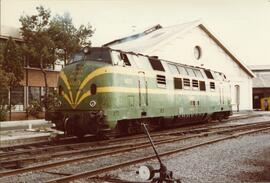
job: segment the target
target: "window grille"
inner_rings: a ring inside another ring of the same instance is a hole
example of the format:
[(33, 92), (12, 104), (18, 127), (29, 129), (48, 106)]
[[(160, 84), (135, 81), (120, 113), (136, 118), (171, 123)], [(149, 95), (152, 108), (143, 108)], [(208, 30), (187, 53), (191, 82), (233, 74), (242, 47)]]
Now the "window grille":
[(190, 87), (190, 79), (184, 78), (183, 81), (185, 87)]

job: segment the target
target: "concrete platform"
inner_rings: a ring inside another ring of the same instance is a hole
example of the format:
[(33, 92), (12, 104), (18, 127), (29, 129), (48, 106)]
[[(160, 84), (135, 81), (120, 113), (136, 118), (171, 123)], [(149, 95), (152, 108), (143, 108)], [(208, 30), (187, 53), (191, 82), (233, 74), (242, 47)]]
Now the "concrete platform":
[(50, 122), (43, 119), (39, 120), (31, 120), (13, 121), (8, 121), (0, 122), (0, 131), (14, 130), (18, 130), (21, 129), (21, 130), (25, 129), (34, 128), (32, 129), (41, 128), (49, 128), (53, 126), (54, 125)]
[(24, 133), (20, 133), (6, 134), (5, 135), (1, 134), (0, 138), (0, 148), (16, 146), (21, 145), (30, 144), (34, 143), (45, 142), (49, 140), (51, 136), (51, 133), (44, 133), (32, 132), (28, 132), (24, 131)]
[(54, 125), (51, 122), (43, 120), (25, 120), (23, 121), (10, 121), (0, 122), (0, 148), (7, 147), (17, 146), (19, 145), (36, 143), (45, 142), (52, 140), (57, 134), (62, 133), (52, 129), (50, 128)]

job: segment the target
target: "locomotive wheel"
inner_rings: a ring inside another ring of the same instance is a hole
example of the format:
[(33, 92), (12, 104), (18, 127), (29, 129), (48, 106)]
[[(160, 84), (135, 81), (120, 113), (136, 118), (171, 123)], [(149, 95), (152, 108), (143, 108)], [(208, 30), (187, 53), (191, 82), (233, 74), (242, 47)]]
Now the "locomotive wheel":
[(75, 129), (75, 131), (74, 135), (79, 138), (83, 138), (85, 136), (85, 132), (84, 134), (81, 130)]
[(206, 122), (209, 123), (212, 121), (212, 116), (208, 116), (210, 117), (207, 117)]
[(127, 129), (126, 130), (128, 135), (132, 135), (137, 133), (136, 126), (134, 125), (130, 122), (128, 126), (127, 124)]
[(79, 138), (83, 138), (85, 135), (85, 133), (78, 127), (73, 123), (73, 121), (68, 120), (67, 122), (66, 120), (65, 128), (66, 134), (69, 135), (74, 135)]
[(223, 115), (219, 115), (217, 118), (219, 122), (222, 122), (223, 118)]

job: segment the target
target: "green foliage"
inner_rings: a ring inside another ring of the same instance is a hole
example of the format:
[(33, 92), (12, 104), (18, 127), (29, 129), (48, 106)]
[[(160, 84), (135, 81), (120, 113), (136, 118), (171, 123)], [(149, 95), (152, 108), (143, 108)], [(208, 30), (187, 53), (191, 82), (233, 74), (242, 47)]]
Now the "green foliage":
[(28, 113), (33, 116), (37, 118), (38, 118), (38, 115), (41, 111), (42, 113), (42, 106), (40, 102), (36, 100), (32, 101), (31, 103), (27, 108)]
[(47, 110), (50, 111), (55, 111), (55, 109), (57, 106), (59, 101), (57, 97), (58, 97), (58, 95), (56, 91), (53, 91), (55, 92), (49, 94), (47, 100), (42, 102), (47, 102)]
[(36, 8), (37, 10), (37, 14), (31, 16), (27, 15), (25, 16), (21, 16), (19, 20), (21, 23), (22, 27), (20, 28), (22, 36), (26, 43), (23, 48), (23, 52), (27, 59), (37, 63), (38, 66), (39, 64), (42, 68), (47, 65), (52, 64), (56, 60), (55, 53), (55, 48), (56, 50), (55, 44), (50, 34), (49, 29), (49, 23), (51, 15), (50, 16), (50, 11), (45, 9), (41, 6), (40, 6)]
[(0, 105), (0, 121), (5, 121), (6, 119), (7, 114), (7, 110), (4, 106)]
[(19, 21), (20, 21), (22, 26), (20, 28), (23, 38), (26, 42), (24, 49), (25, 55), (32, 60), (33, 60), (41, 65), (45, 65), (54, 63), (57, 58), (66, 61), (74, 51), (78, 50), (81, 46), (90, 46), (91, 42), (89, 39), (93, 33), (92, 27), (89, 25), (86, 26), (82, 25), (77, 29), (73, 24), (72, 19), (69, 13), (65, 13), (63, 16), (57, 15), (51, 19), (51, 11), (40, 6), (36, 8), (38, 14), (30, 16), (29, 15), (21, 16)]
[(7, 74), (2, 68), (2, 65), (0, 68), (0, 87), (1, 89), (6, 88), (8, 88), (8, 84), (9, 78)]
[[(22, 80), (24, 75), (23, 72), (23, 66), (21, 50), (20, 46), (18, 46), (12, 38), (9, 38), (7, 42), (1, 46), (0, 51), (0, 94), (4, 92), (7, 92), (8, 88), (10, 90), (15, 87), (19, 85), (20, 85), (20, 81)], [(8, 101), (7, 95), (0, 95), (0, 121), (6, 120), (6, 117), (8, 109), (11, 109), (11, 106), (6, 106), (8, 105)]]
[(79, 49), (83, 46), (91, 46), (91, 44), (90, 37), (93, 35), (94, 31), (93, 32), (92, 27), (89, 23), (87, 26), (82, 25), (77, 29), (73, 24), (72, 19), (69, 13), (64, 13), (64, 15), (63, 16), (57, 15), (54, 17), (50, 23), (50, 32), (53, 33), (53, 38), (55, 42), (58, 51), (57, 54), (58, 58), (65, 61), (69, 59), (72, 53)]
[(48, 65), (54, 64), (58, 59), (66, 61), (74, 51), (85, 45), (92, 45), (89, 39), (93, 33), (92, 28), (89, 24), (88, 26), (81, 25), (78, 30), (73, 24), (70, 15), (66, 13), (62, 16), (57, 15), (51, 20), (51, 14), (50, 10), (46, 9), (42, 6), (36, 7), (37, 14), (31, 16), (27, 15), (21, 16), (19, 20), (21, 23), (21, 28), (20, 28), (22, 36), (25, 41), (25, 44), (23, 48), (23, 53), (27, 60), (32, 62), (36, 65), (40, 66), (44, 76), (45, 86), (45, 108), (48, 108), (46, 100), (48, 100), (46, 71), (45, 73), (44, 68)]
[(23, 71), (23, 61), (22, 57), (21, 48), (16, 44), (14, 40), (10, 37), (6, 43), (6, 44), (3, 50), (2, 57), (2, 70), (5, 72), (3, 73), (6, 77), (5, 76), (4, 80), (7, 80), (7, 86), (10, 88), (12, 88), (20, 85), (20, 81), (22, 80), (24, 76)]

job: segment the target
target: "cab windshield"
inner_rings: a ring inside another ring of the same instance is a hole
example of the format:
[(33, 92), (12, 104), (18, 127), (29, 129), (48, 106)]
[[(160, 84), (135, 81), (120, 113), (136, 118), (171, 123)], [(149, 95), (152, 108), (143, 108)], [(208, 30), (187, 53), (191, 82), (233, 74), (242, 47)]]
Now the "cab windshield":
[(69, 61), (69, 64), (74, 63), (80, 61), (95, 61), (102, 62), (111, 63), (111, 59), (110, 50), (107, 48), (92, 48), (86, 53), (85, 53), (82, 51), (78, 52), (73, 55)]

